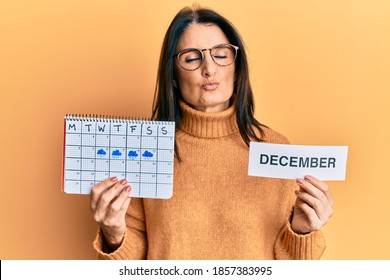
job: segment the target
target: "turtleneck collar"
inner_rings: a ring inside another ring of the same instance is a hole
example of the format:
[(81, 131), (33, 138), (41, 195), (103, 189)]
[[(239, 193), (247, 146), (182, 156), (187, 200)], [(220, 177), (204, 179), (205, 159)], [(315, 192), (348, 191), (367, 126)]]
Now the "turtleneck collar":
[(180, 129), (185, 132), (193, 136), (203, 138), (214, 138), (223, 137), (235, 133), (239, 131), (236, 119), (234, 104), (224, 111), (215, 113), (208, 113), (200, 111), (194, 109), (180, 99), (179, 104), (182, 114), (182, 121), (180, 125)]

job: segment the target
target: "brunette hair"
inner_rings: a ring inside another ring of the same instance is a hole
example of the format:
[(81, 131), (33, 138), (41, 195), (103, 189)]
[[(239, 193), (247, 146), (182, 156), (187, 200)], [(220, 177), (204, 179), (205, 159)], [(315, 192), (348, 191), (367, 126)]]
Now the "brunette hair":
[[(160, 56), (159, 66), (153, 103), (152, 118), (156, 120), (167, 120), (176, 122), (176, 128), (180, 127), (182, 116), (179, 105), (179, 101), (182, 97), (179, 89), (174, 86), (175, 72), (175, 65), (174, 56), (179, 40), (186, 29), (189, 25), (194, 23), (205, 24), (213, 24), (219, 27), (223, 32), (231, 44), (238, 46), (239, 48), (235, 64), (235, 69), (236, 81), (234, 87), (234, 93), (236, 117), (241, 137), (248, 147), (251, 140), (262, 141), (255, 133), (254, 128), (258, 130), (263, 138), (264, 133), (259, 122), (254, 117), (254, 102), (253, 94), (250, 83), (247, 59), (243, 42), (239, 34), (230, 22), (221, 15), (212, 10), (196, 6), (191, 8), (189, 7), (184, 8), (178, 12), (172, 21), (165, 35)], [(178, 152), (176, 146), (176, 154)]]

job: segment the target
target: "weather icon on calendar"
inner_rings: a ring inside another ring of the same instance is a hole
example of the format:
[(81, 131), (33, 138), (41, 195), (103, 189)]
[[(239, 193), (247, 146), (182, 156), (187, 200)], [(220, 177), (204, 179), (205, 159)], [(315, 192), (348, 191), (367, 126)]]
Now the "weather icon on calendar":
[(119, 150), (116, 150), (112, 151), (112, 158), (120, 158), (118, 157), (122, 156), (122, 154)]
[(137, 158), (138, 156), (138, 155), (137, 151), (133, 150), (131, 150), (128, 152), (128, 156), (130, 160), (133, 160)]
[(145, 151), (142, 155), (145, 159), (149, 159), (153, 157), (153, 153), (149, 152), (151, 151), (146, 150)]
[(98, 157), (102, 157), (106, 156), (107, 153), (106, 152), (104, 149), (100, 149), (97, 151), (97, 155)]

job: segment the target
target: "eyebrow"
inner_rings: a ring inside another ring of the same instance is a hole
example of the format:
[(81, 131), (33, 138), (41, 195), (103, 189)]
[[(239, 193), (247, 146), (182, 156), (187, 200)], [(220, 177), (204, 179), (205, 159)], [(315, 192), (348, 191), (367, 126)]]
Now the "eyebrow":
[(212, 46), (208, 48), (203, 48), (191, 47), (179, 49), (179, 50), (174, 53), (177, 54), (180, 52), (182, 52), (182, 51), (191, 49), (204, 50), (210, 49), (216, 46), (228, 44), (230, 44), (230, 42), (226, 42), (224, 43), (219, 43)]

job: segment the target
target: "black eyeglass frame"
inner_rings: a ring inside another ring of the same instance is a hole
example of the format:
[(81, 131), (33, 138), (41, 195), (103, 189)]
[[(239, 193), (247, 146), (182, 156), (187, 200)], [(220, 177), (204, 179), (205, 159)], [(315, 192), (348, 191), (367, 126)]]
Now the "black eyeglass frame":
[[(207, 48), (203, 49), (192, 48), (184, 49), (173, 55), (176, 57), (177, 61), (181, 68), (182, 68), (187, 71), (194, 71), (198, 69), (203, 64), (205, 59), (204, 52), (208, 50), (210, 51), (210, 55), (215, 64), (222, 67), (228, 66), (234, 63), (237, 57), (239, 47), (228, 43), (224, 44), (220, 44), (216, 45), (211, 48)], [(227, 46), (232, 47), (235, 51), (235, 55), (233, 61), (230, 63), (226, 65), (222, 65), (216, 62), (212, 53), (212, 50), (217, 48), (220, 47), (225, 47)], [(180, 60), (179, 59), (180, 55), (184, 53), (190, 52), (193, 51), (197, 51), (201, 53), (201, 62), (197, 68), (193, 69), (187, 69), (180, 64)]]

